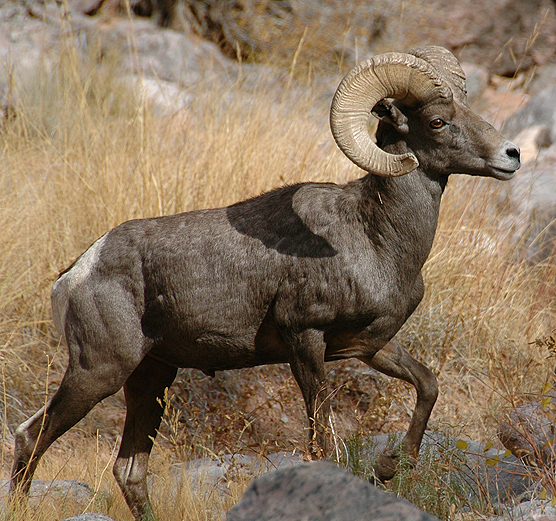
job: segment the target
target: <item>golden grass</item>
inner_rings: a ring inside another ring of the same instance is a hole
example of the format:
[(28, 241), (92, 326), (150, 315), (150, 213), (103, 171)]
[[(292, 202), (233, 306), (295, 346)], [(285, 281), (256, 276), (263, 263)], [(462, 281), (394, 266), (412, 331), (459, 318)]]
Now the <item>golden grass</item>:
[(510, 407), (525, 394), (538, 394), (544, 383), (552, 377), (554, 362), (547, 360), (549, 350), (531, 343), (554, 329), (554, 260), (550, 258), (537, 265), (520, 262), (509, 230), (502, 229), (499, 224), (504, 212), (496, 202), (505, 199), (499, 195), (504, 188), (500, 182), (461, 177), (455, 181), (446, 194), (434, 249), (425, 268), (426, 296), (418, 311), (408, 322), (405, 331), (416, 353), (440, 374), (442, 399), (440, 404), (450, 401), (454, 414), (460, 409), (468, 409), (463, 418), (446, 416), (445, 421), (464, 420), (468, 425), (468, 435), (480, 439), (493, 436), (502, 411)]
[[(63, 49), (58, 67), (48, 74), (41, 70), (18, 86), (20, 97), (16, 118), (5, 121), (0, 136), (0, 320), (0, 363), (2, 383), (2, 477), (8, 477), (12, 429), (40, 406), (55, 389), (64, 372), (66, 356), (50, 321), (49, 292), (56, 275), (101, 234), (124, 220), (229, 204), (283, 184), (306, 180), (344, 182), (361, 174), (333, 146), (325, 110), (309, 95), (279, 96), (269, 89), (248, 94), (224, 78), (200, 85), (190, 93), (194, 100), (190, 108), (170, 110), (160, 117), (117, 76), (115, 63), (81, 63), (71, 46)], [(534, 340), (553, 332), (556, 271), (553, 258), (534, 266), (516, 260), (508, 232), (498, 226), (503, 211), (494, 202), (503, 187), (498, 181), (461, 178), (451, 180), (445, 195), (437, 238), (425, 270), (426, 298), (399, 335), (413, 353), (439, 375), (441, 396), (430, 426), (458, 425), (463, 435), (480, 440), (494, 439), (501, 414), (529, 393), (537, 393), (551, 376), (553, 362), (547, 362), (548, 351)], [(118, 393), (53, 446), (38, 469), (37, 477), (82, 479), (115, 498), (107, 513), (119, 519), (131, 518), (107, 468), (122, 422), (124, 401)], [(241, 373), (253, 397), (258, 379), (268, 378), (276, 389), (271, 399), (287, 410), (294, 401), (300, 413), (288, 425), (272, 422), (256, 432), (245, 426), (252, 420), (238, 402), (228, 416), (220, 415), (222, 439), (216, 439), (208, 421), (195, 440), (183, 444), (168, 430), (160, 445), (179, 460), (209, 450), (268, 449), (263, 440), (281, 428), (286, 436), (276, 436), (274, 450), (289, 437), (304, 438), (299, 426), (304, 414), (299, 396), (293, 399), (295, 385), (282, 369), (261, 368)], [(389, 383), (387, 389), (396, 399), (392, 409), (384, 392), (362, 417), (355, 411), (335, 411), (363, 430), (379, 423), (383, 430), (404, 427), (409, 416), (412, 392), (404, 383)], [(153, 459), (154, 473), (163, 472), (169, 460), (157, 446)], [(233, 448), (224, 438), (231, 431), (225, 425), (245, 427)], [(243, 398), (261, 419), (272, 407)], [(59, 513), (43, 509), (31, 518), (37, 521), (59, 518)], [(165, 511), (161, 519), (178, 519), (189, 503), (181, 503), (174, 512)], [(165, 504), (163, 487), (155, 492), (154, 502), (163, 510)], [(194, 397), (199, 402), (221, 399), (225, 392)], [(246, 484), (236, 485), (237, 498)], [(198, 519), (209, 519), (208, 514), (200, 512)], [(187, 494), (183, 501), (196, 501)]]

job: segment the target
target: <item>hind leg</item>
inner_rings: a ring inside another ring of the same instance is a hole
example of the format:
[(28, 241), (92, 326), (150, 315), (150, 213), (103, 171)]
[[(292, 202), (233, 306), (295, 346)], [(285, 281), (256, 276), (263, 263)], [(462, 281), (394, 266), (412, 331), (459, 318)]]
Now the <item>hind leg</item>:
[(113, 471), (130, 509), (137, 520), (150, 520), (155, 518), (149, 501), (146, 478), (149, 456), (160, 424), (163, 412), (163, 402), (165, 389), (171, 385), (178, 369), (156, 360), (147, 355), (127, 380), (124, 387), (127, 409), (127, 413), (123, 435), (119, 453)]
[(16, 429), (16, 443), (10, 490), (12, 494), (20, 493), (24, 496), (28, 495), (33, 475), (41, 457), (51, 444), (80, 420), (99, 402), (106, 397), (118, 391), (125, 381), (125, 376), (116, 377), (119, 371), (110, 371), (109, 367), (85, 369), (76, 364), (70, 363), (59, 389), (48, 404)]
[[(436, 377), (427, 367), (416, 360), (402, 347), (398, 340), (394, 338), (370, 359), (360, 358), (365, 363), (384, 374), (406, 381), (415, 387), (417, 394), (416, 404), (408, 430), (401, 444), (401, 450), (406, 454), (414, 458), (417, 457), (427, 423), (438, 395), (438, 387)], [(382, 455), (379, 459), (376, 470), (378, 479), (389, 480), (395, 475), (396, 465), (394, 458)]]
[(28, 495), (33, 475), (40, 458), (53, 442), (85, 416), (98, 402), (119, 390), (133, 371), (138, 366), (148, 349), (135, 308), (132, 297), (118, 285), (98, 285), (92, 288), (83, 283), (71, 297), (60, 291), (56, 300), (53, 296), (53, 314), (64, 317), (57, 326), (64, 332), (69, 352), (68, 366), (60, 387), (47, 405), (19, 427), (16, 432), (16, 444), (12, 474), (11, 491)]

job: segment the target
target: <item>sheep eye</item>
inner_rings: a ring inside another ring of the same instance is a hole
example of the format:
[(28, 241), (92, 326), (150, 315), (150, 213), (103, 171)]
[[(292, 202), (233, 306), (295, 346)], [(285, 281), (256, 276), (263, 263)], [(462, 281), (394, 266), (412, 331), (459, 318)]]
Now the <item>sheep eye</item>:
[(443, 120), (439, 118), (434, 118), (429, 124), (430, 128), (435, 129), (439, 129), (443, 127), (446, 123)]

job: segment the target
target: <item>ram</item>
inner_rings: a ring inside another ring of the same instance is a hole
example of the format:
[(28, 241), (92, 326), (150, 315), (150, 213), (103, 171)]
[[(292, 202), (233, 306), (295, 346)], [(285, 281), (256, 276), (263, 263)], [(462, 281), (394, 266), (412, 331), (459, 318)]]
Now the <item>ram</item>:
[[(11, 491), (27, 494), (36, 465), (51, 443), (80, 420), (101, 400), (124, 387), (127, 412), (121, 445), (113, 473), (136, 520), (152, 518), (146, 479), (149, 454), (161, 420), (163, 391), (173, 383), (178, 367), (196, 368), (211, 376), (217, 371), (276, 363), (288, 363), (304, 397), (309, 424), (309, 453), (318, 458), (326, 453), (329, 407), (324, 362), (355, 357), (384, 374), (405, 380), (417, 388), (416, 406), (400, 449), (416, 457), (438, 392), (435, 375), (406, 352), (394, 337), (422, 299), (424, 289), (421, 269), (429, 254), (437, 225), (441, 198), (450, 174), (459, 173), (509, 180), (520, 166), (519, 149), (468, 108), (466, 101), (465, 76), (456, 58), (444, 48), (426, 47), (407, 53), (387, 53), (358, 64), (340, 83), (331, 106), (331, 131), (344, 154), (367, 173), (363, 177), (343, 185), (328, 183), (303, 183), (278, 189), (228, 207), (125, 222), (98, 239), (55, 283), (52, 294), (53, 319), (69, 347), (69, 364), (62, 383), (50, 402), (17, 429)], [(390, 479), (395, 471), (395, 454), (381, 457), (376, 467), (379, 478)], [(371, 113), (380, 119), (375, 142), (368, 131)]]

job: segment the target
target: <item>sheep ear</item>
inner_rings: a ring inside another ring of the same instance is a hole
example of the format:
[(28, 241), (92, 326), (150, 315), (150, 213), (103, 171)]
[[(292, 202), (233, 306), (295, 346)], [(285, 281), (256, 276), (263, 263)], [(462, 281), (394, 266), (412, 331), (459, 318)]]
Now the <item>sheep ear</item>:
[(408, 119), (401, 111), (398, 107), (394, 105), (393, 100), (389, 100), (383, 99), (376, 104), (372, 110), (372, 114), (379, 119), (393, 125), (399, 133), (406, 134), (409, 132)]

